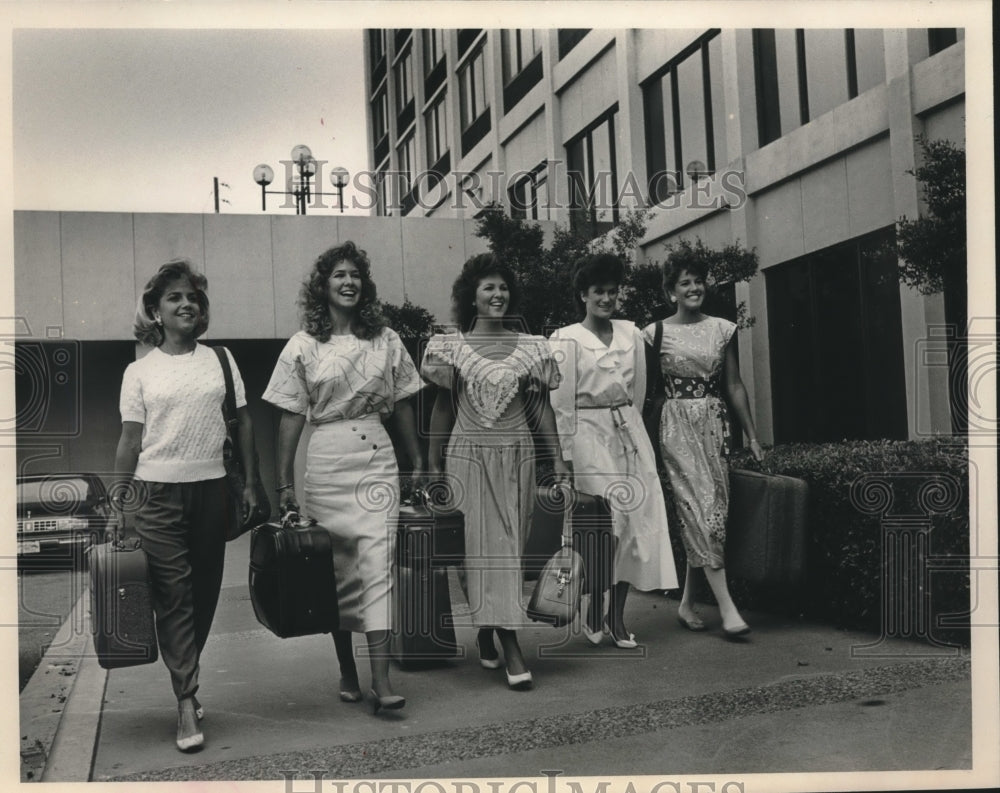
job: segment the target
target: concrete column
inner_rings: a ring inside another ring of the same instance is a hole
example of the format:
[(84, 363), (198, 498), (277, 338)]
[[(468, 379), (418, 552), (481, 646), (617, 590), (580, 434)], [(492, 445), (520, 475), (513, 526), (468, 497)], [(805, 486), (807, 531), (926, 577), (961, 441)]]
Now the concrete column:
[[(948, 374), (948, 367), (927, 357), (931, 327), (944, 325), (943, 299), (941, 295), (922, 296), (915, 290), (901, 286), (900, 291), (905, 383), (908, 398), (907, 413), (908, 437), (915, 438), (934, 433), (949, 433), (951, 429)], [(919, 191), (915, 178), (909, 173), (917, 164), (916, 135), (922, 131), (922, 124), (913, 111), (912, 86), (909, 68), (909, 37), (906, 31), (886, 31), (886, 67), (897, 75), (889, 79), (887, 87), (890, 141), (890, 159), (893, 184), (894, 217), (918, 218), (920, 211)], [(943, 343), (940, 339), (930, 347), (940, 347)]]
[(550, 207), (549, 212), (549, 219), (562, 224), (569, 224), (569, 214), (565, 208), (568, 204), (568, 189), (566, 183), (565, 151), (563, 146), (561, 100), (555, 91), (554, 69), (558, 61), (558, 30), (553, 29), (548, 32), (545, 44), (543, 59), (543, 81), (545, 85), (545, 137), (546, 157), (548, 162), (547, 173), (547, 182)]
[(619, 110), (616, 122), (616, 161), (622, 166), (618, 172), (618, 184), (619, 196), (625, 191), (626, 197), (621, 207), (623, 212), (640, 207), (640, 197), (645, 194), (647, 181), (646, 170), (644, 117), (642, 91), (638, 83), (637, 55), (634, 31), (623, 29), (616, 32), (616, 64), (617, 92), (619, 99)]

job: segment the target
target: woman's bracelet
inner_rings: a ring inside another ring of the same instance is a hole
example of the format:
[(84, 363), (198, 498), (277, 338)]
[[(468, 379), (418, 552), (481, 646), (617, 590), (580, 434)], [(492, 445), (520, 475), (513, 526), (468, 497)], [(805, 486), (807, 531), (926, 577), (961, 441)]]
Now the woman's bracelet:
[(296, 486), (293, 484), (286, 484), (284, 485), (279, 485), (276, 489), (276, 493), (280, 493), (286, 490), (292, 489)]

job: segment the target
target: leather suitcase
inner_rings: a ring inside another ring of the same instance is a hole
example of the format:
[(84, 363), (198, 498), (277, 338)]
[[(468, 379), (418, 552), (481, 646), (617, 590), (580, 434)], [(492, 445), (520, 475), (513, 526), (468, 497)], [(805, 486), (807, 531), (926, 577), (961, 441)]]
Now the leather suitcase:
[(99, 664), (106, 670), (156, 662), (158, 655), (151, 587), (149, 581), (147, 556), (138, 539), (120, 540), (94, 545), (88, 550), (91, 598), (91, 628)]
[(447, 660), (459, 656), (452, 616), (447, 568), (425, 562), (412, 567), (397, 564), (394, 593), (395, 625), (392, 637), (392, 652), (397, 662), (402, 666)]
[(285, 638), (332, 632), (339, 627), (339, 614), (331, 539), (327, 530), (314, 522), (298, 522), (298, 515), (278, 523), (266, 523), (253, 529), (251, 535), (249, 586), (252, 605), (258, 621), (276, 635)]
[(726, 548), (726, 569), (731, 576), (756, 584), (772, 585), (799, 584), (805, 572), (808, 497), (808, 484), (799, 478), (734, 469), (730, 473), (730, 498)]
[[(612, 515), (607, 499), (573, 490), (571, 499), (570, 527), (573, 547), (582, 557), (584, 565), (583, 594), (607, 590), (613, 583), (613, 568), (616, 539), (613, 533)], [(532, 533), (525, 551), (525, 566), (530, 578), (537, 578), (544, 566), (560, 547), (565, 510), (569, 505), (561, 489), (549, 487), (538, 487)]]
[(447, 567), (461, 564), (465, 558), (464, 517), (461, 512), (428, 505), (428, 500), (401, 506), (397, 523), (396, 544), (396, 574), (394, 594), (395, 624), (392, 641), (393, 654), (400, 665), (444, 660), (456, 657), (459, 653), (453, 624), (447, 573)]
[(464, 514), (456, 510), (444, 510), (423, 505), (404, 505), (400, 507), (397, 528), (396, 556), (398, 565), (415, 566), (426, 560), (436, 565), (458, 565), (463, 562), (465, 553)]

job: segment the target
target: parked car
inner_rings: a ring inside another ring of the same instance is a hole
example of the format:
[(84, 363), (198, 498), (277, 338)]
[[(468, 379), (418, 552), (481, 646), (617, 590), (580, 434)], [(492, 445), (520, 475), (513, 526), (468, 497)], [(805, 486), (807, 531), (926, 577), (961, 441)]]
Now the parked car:
[(110, 507), (106, 488), (100, 477), (91, 473), (55, 473), (17, 477), (17, 552), (19, 562), (34, 559), (66, 563), (72, 563), (83, 558), (85, 549), (95, 542), (101, 542), (116, 526), (116, 518)]

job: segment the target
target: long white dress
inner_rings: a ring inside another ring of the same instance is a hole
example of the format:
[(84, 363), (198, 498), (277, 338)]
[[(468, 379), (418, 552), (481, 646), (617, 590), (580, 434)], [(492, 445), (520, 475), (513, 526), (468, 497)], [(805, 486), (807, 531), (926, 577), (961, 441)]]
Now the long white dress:
[(639, 590), (673, 589), (678, 586), (662, 490), (656, 470), (654, 450), (644, 428), (640, 408), (645, 395), (645, 355), (642, 334), (631, 321), (612, 319), (613, 336), (609, 346), (579, 323), (556, 330), (549, 341), (563, 378), (559, 388), (550, 392), (564, 461), (572, 462), (576, 490), (609, 499), (617, 545), (615, 557), (615, 581), (626, 581)]
[(333, 336), (325, 343), (301, 331), (292, 336), (281, 353), (263, 398), (276, 406), (306, 416), (315, 427), (308, 444), (305, 477), (305, 511), (331, 533), (341, 629), (358, 632), (391, 629), (391, 572), (395, 543), (394, 529), (399, 509), (398, 471), (392, 443), (382, 424), (397, 402), (417, 392), (423, 384), (398, 335), (387, 327), (370, 341), (351, 336)]

